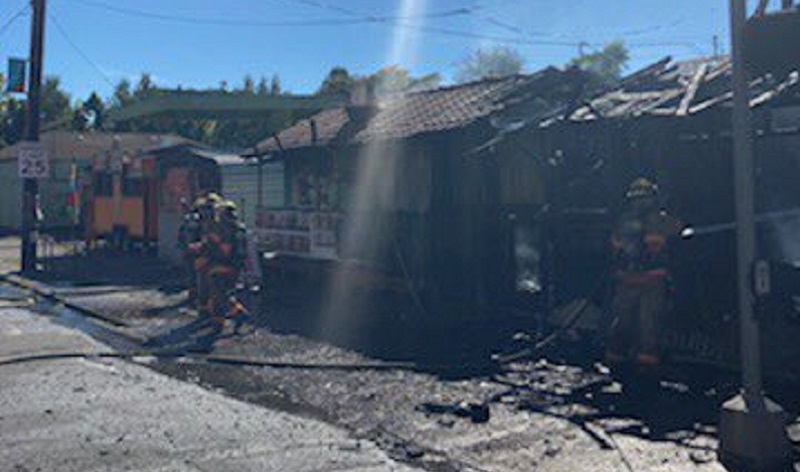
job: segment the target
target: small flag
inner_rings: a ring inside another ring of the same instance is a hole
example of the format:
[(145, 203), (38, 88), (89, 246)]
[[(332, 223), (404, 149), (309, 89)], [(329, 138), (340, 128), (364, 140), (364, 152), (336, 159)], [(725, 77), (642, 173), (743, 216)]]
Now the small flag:
[(9, 93), (25, 93), (26, 73), (27, 62), (23, 59), (15, 58), (9, 58), (8, 63), (8, 78), (6, 91)]

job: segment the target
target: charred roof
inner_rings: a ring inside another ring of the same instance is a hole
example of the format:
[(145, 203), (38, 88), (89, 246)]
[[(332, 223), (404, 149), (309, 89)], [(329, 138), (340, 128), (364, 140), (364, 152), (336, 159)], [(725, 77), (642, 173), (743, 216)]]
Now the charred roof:
[[(670, 58), (663, 59), (625, 78), (618, 87), (600, 94), (566, 113), (546, 121), (543, 126), (565, 121), (578, 122), (609, 118), (649, 116), (680, 116), (695, 115), (716, 107), (730, 107), (732, 103), (732, 65), (728, 56), (698, 58), (684, 61), (674, 61)], [(750, 81), (751, 106), (755, 107), (780, 99), (798, 98), (798, 84), (800, 77), (796, 71), (783, 76), (763, 75)]]

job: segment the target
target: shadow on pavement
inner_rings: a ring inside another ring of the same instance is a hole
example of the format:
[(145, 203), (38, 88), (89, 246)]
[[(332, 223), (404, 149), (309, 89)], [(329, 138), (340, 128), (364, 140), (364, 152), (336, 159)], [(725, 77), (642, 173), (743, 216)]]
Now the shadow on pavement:
[(123, 252), (110, 249), (100, 249), (84, 253), (50, 257), (43, 260), (44, 269), (33, 276), (35, 280), (57, 286), (66, 284), (71, 287), (87, 287), (122, 286), (144, 288), (156, 288), (166, 293), (177, 293), (184, 289), (181, 269), (173, 267), (154, 256), (142, 253)]
[(360, 298), (354, 304), (359, 307), (358, 313), (340, 313), (328, 311), (320, 289), (296, 286), (266, 287), (256, 323), (280, 334), (296, 334), (358, 352), (372, 358), (388, 361), (414, 362), (424, 371), (449, 379), (473, 377), (497, 372), (497, 365), (492, 360), (492, 353), (500, 348), (519, 326), (510, 321), (506, 323), (489, 318), (479, 319), (461, 316), (456, 312), (443, 313), (430, 310), (422, 312), (408, 294), (380, 292), (354, 294)]

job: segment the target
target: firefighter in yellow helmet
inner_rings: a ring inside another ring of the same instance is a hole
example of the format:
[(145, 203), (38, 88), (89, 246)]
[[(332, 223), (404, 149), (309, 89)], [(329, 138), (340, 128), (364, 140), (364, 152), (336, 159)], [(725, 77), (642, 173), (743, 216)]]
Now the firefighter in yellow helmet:
[(215, 223), (212, 230), (208, 233), (204, 243), (209, 259), (207, 278), (209, 294), (206, 304), (206, 309), (221, 325), (227, 318), (235, 316), (230, 307), (231, 293), (238, 282), (240, 273), (244, 266), (247, 252), (246, 244), (246, 228), (239, 222), (236, 206), (233, 202), (223, 200), (215, 206)]
[(209, 192), (197, 198), (193, 205), (196, 219), (193, 237), (187, 244), (186, 256), (193, 263), (194, 289), (194, 304), (202, 311), (207, 306), (209, 296), (208, 273), (211, 261), (211, 256), (207, 242), (207, 236), (214, 231), (216, 223), (216, 208), (223, 200), (217, 193)]
[(682, 223), (660, 207), (658, 196), (658, 186), (650, 180), (640, 177), (631, 183), (626, 193), (626, 203), (612, 236), (615, 276), (615, 292), (612, 304), (613, 324), (605, 358), (612, 364), (632, 360), (640, 366), (654, 366), (660, 364), (659, 337), (660, 325), (666, 310), (669, 281), (668, 260), (668, 246), (671, 239), (679, 235), (683, 227)]

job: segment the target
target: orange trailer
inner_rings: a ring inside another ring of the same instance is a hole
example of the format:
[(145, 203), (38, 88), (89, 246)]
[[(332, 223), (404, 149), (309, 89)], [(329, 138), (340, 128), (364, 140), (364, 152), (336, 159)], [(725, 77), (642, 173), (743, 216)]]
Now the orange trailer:
[(104, 240), (124, 249), (133, 244), (146, 247), (153, 247), (164, 235), (160, 228), (164, 213), (180, 214), (179, 201), (183, 199), (190, 201), (201, 192), (209, 190), (219, 191), (219, 172), (212, 160), (195, 155), (194, 145), (181, 144), (152, 150), (133, 156), (113, 156), (113, 152), (93, 162), (92, 171), (91, 197), (87, 209), (87, 237), (89, 241)]

